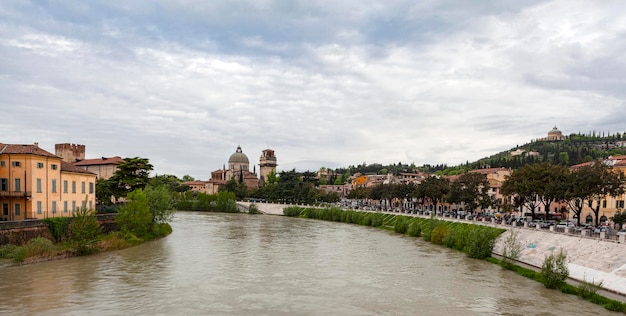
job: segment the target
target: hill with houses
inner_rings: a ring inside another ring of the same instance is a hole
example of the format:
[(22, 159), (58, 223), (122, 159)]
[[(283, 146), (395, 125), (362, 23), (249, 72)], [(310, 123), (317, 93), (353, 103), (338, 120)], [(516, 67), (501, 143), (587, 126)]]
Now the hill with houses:
[(549, 162), (567, 166), (571, 166), (598, 159), (605, 159), (612, 156), (626, 155), (626, 132), (610, 134), (605, 132), (600, 133), (593, 131), (586, 133), (573, 133), (565, 136), (555, 128), (549, 132), (547, 137), (533, 140), (523, 145), (518, 145), (512, 148), (475, 161), (453, 166), (443, 164), (418, 166), (400, 163), (388, 165), (377, 164), (363, 164), (335, 170), (337, 174), (351, 173), (372, 174), (378, 174), (406, 172), (422, 172), (446, 175), (455, 175), (464, 173), (470, 170), (501, 167), (515, 169), (525, 165), (540, 162)]

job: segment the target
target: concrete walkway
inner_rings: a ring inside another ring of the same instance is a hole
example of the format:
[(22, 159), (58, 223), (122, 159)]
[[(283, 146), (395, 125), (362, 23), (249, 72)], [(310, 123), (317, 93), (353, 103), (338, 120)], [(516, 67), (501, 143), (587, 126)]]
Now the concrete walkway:
[[(540, 268), (546, 256), (552, 253), (557, 254), (562, 248), (567, 256), (568, 266), (571, 279), (596, 283), (603, 282), (603, 288), (618, 295), (614, 298), (626, 303), (626, 245), (611, 241), (588, 237), (584, 237), (528, 228), (522, 228), (486, 223), (476, 223), (505, 229), (517, 232), (517, 238), (522, 246), (522, 250), (518, 260), (528, 265)], [(283, 209), (292, 205), (262, 203), (255, 203), (261, 213), (275, 215), (283, 215)], [(505, 239), (510, 234), (507, 232), (500, 236), (494, 248), (494, 254), (501, 255)], [(469, 221), (444, 218), (439, 219), (469, 223)], [(236, 202), (242, 206), (248, 207), (251, 203), (246, 202)], [(418, 216), (413, 214), (391, 213), (397, 215)]]
[[(617, 293), (623, 296), (622, 301), (626, 301), (626, 257), (624, 253), (626, 249), (626, 245), (611, 241), (601, 240), (597, 238), (584, 237), (533, 229), (507, 227), (510, 231), (517, 232), (517, 238), (522, 246), (522, 250), (519, 261), (540, 268), (546, 256), (552, 253), (557, 254), (562, 249), (566, 254), (571, 278), (578, 281), (584, 281), (598, 283), (603, 281), (603, 288), (609, 291)], [(498, 240), (494, 248), (494, 253), (498, 255), (502, 253), (504, 242), (510, 233), (505, 233)]]

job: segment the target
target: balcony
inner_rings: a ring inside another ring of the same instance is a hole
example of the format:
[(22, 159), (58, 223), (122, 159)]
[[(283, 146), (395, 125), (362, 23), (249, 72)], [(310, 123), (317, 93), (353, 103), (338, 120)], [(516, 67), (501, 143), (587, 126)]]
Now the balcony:
[(0, 191), (0, 198), (30, 198), (32, 195), (30, 191)]

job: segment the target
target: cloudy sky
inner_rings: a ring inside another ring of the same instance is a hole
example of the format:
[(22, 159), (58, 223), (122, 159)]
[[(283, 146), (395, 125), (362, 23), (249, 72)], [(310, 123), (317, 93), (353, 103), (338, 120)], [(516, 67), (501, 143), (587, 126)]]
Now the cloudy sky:
[(351, 1), (225, 0), (39, 1), (3, 0), (0, 4), (0, 143), (36, 143), (54, 153), (54, 143), (77, 143), (86, 145), (88, 158), (113, 156), (149, 158), (157, 174), (189, 175), (208, 181), (211, 171), (221, 168), (239, 145), (256, 165), (263, 149), (275, 149), (280, 170), (313, 170), (371, 163), (457, 164), (472, 161), (544, 136), (555, 125), (566, 134), (591, 131), (626, 132), (626, 1), (471, 1), (355, 0)]

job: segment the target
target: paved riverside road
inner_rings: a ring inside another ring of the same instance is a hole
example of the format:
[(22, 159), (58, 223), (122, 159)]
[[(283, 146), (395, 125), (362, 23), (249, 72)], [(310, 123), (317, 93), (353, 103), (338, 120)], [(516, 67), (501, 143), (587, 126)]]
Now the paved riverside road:
[[(603, 288), (618, 295), (613, 298), (626, 303), (626, 245), (614, 241), (588, 237), (583, 237), (579, 235), (570, 235), (542, 230), (487, 223), (477, 222), (481, 224), (505, 229), (517, 232), (517, 238), (522, 246), (522, 251), (518, 260), (522, 263), (536, 267), (541, 267), (545, 257), (551, 253), (558, 253), (562, 248), (567, 255), (568, 266), (571, 280), (584, 281), (599, 283), (603, 281)], [(292, 205), (264, 203), (256, 203), (257, 208), (264, 214), (283, 215), (283, 209)], [(502, 254), (503, 245), (509, 233), (504, 233), (499, 237), (494, 248), (494, 254), (498, 255)], [(470, 223), (470, 221), (436, 217), (437, 219)], [(246, 202), (238, 202), (236, 203), (247, 208), (251, 203)], [(410, 216), (421, 216), (413, 214), (393, 213), (391, 214)]]

